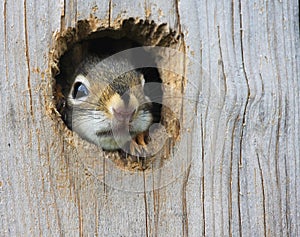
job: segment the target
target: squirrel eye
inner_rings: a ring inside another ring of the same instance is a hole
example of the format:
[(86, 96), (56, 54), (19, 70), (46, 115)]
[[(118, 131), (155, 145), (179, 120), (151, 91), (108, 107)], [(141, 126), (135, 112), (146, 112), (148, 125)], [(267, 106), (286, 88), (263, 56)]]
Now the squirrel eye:
[(74, 85), (74, 89), (72, 94), (73, 98), (74, 99), (78, 99), (86, 96), (90, 93), (89, 92), (87, 88), (84, 84), (80, 82), (76, 82)]

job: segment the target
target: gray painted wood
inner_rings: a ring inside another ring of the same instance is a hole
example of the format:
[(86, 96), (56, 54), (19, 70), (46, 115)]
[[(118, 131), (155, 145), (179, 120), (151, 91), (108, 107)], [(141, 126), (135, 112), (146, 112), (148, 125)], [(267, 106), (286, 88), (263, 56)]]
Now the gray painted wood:
[[(299, 91), (300, 87), (299, 42), (299, 7), (297, 1), (234, 2), (224, 1), (182, 1), (178, 2), (142, 1), (70, 1), (4, 0), (0, 5), (0, 56), (1, 88), (0, 198), (0, 236), (7, 236), (300, 236), (300, 162)], [(154, 178), (177, 177), (162, 187), (154, 183), (154, 191), (149, 181), (149, 175), (141, 175), (132, 180), (128, 174), (120, 171), (101, 158), (102, 152), (74, 137), (79, 145), (69, 144), (61, 122), (49, 115), (49, 98), (52, 92), (49, 88), (49, 51), (53, 44), (53, 33), (65, 27), (74, 27), (77, 20), (88, 18), (91, 13), (111, 26), (118, 19), (132, 17), (153, 20), (158, 23), (167, 22), (174, 29), (183, 33), (185, 40), (185, 52), (193, 59), (186, 72), (188, 82), (185, 96), (196, 106), (197, 116), (193, 117), (191, 132), (182, 135), (181, 146), (177, 155), (192, 160), (186, 167), (172, 167), (157, 174)], [(146, 187), (138, 183), (145, 179)]]

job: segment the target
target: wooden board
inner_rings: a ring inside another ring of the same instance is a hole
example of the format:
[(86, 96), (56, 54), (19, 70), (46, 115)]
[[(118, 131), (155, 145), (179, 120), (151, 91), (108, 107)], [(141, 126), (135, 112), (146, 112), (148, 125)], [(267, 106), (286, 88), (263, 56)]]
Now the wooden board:
[[(0, 5), (0, 43), (1, 101), (0, 186), (0, 236), (7, 236), (300, 236), (300, 135), (299, 92), (300, 88), (299, 1), (194, 1), (98, 1), (71, 1), (4, 0)], [(49, 53), (53, 45), (53, 34), (68, 27), (74, 27), (77, 21), (89, 18), (91, 14), (104, 22), (104, 26), (111, 26), (119, 20), (131, 17), (152, 20), (158, 23), (168, 23), (171, 28), (184, 35), (184, 51), (187, 55), (185, 96), (193, 105), (186, 105), (186, 112), (193, 114), (189, 132), (183, 132), (179, 148), (170, 159), (170, 164), (176, 157), (187, 159), (188, 163), (183, 162), (151, 175), (140, 173), (132, 177), (125, 171), (120, 171), (101, 157), (96, 160), (89, 160), (76, 144), (68, 144), (66, 130), (62, 130), (62, 121), (52, 114), (48, 104), (52, 95), (49, 70)]]

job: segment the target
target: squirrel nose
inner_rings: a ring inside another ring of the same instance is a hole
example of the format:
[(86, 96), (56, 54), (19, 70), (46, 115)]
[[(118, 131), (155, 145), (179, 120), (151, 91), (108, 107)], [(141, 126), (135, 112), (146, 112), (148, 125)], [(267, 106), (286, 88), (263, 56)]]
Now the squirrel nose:
[(120, 107), (118, 108), (113, 108), (112, 111), (113, 109), (113, 114), (116, 119), (121, 122), (123, 122), (128, 121), (126, 122), (132, 121), (133, 116), (136, 110), (133, 108), (128, 107), (130, 108), (128, 108)]

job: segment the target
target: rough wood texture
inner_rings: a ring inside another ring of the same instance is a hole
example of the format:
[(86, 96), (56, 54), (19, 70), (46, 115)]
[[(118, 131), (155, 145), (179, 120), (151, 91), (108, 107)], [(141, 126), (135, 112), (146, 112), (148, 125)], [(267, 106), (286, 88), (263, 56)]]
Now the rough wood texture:
[[(300, 236), (300, 135), (299, 92), (300, 88), (299, 1), (195, 1), (114, 1), (71, 1), (3, 0), (0, 5), (0, 49), (1, 95), (0, 192), (0, 236)], [(174, 29), (185, 34), (185, 51), (196, 63), (187, 68), (188, 88), (199, 88), (199, 97), (193, 94), (197, 112), (193, 122), (193, 131), (184, 136), (180, 154), (193, 160), (186, 168), (174, 166), (169, 172), (178, 173), (178, 177), (165, 186), (145, 187), (151, 184), (146, 175), (141, 174), (138, 179), (146, 181), (140, 192), (124, 191), (121, 187), (132, 187), (125, 173), (118, 180), (115, 176), (109, 181), (109, 165), (106, 160), (99, 170), (107, 175), (105, 183), (88, 172), (80, 151), (70, 148), (60, 132), (55, 131), (58, 122), (49, 116), (45, 103), (47, 95), (49, 51), (51, 47), (53, 33), (65, 27), (74, 26), (77, 20), (88, 18), (92, 14), (112, 25), (116, 19), (134, 17), (153, 20), (159, 23), (167, 22)]]

